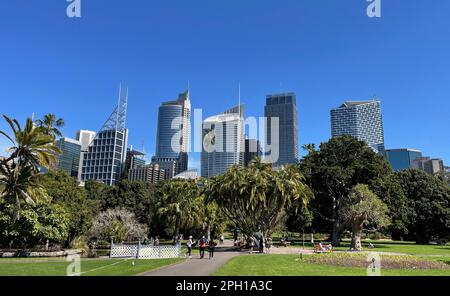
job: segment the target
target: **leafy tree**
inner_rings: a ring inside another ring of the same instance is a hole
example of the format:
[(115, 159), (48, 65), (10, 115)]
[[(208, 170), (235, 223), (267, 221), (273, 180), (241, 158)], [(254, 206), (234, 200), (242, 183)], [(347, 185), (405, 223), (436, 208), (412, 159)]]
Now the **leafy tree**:
[[(330, 232), (331, 234), (331, 240), (334, 245), (339, 245), (342, 233), (344, 228), (339, 217), (340, 208), (342, 199), (347, 197), (353, 187), (360, 183), (371, 185), (378, 179), (382, 179), (387, 178), (393, 174), (391, 167), (384, 157), (376, 153), (365, 143), (349, 136), (331, 138), (329, 141), (321, 144), (318, 150), (311, 149), (308, 155), (301, 160), (299, 166), (300, 169), (306, 177), (306, 183), (313, 189), (315, 197), (311, 204), (314, 216), (313, 224), (315, 228)], [(379, 191), (385, 191), (385, 184), (378, 182), (384, 186), (378, 185)], [(377, 192), (383, 200), (385, 192)], [(393, 207), (390, 211), (396, 211)], [(395, 205), (394, 201), (390, 204)], [(390, 195), (386, 198), (392, 198)]]
[(303, 206), (306, 206), (311, 196), (311, 192), (304, 182), (303, 176), (294, 167), (284, 167), (277, 171), (273, 170), (270, 164), (263, 164), (259, 158), (257, 158), (244, 168), (236, 166), (229, 168), (224, 175), (214, 177), (210, 180), (206, 194), (209, 200), (215, 201), (219, 207), (223, 209), (224, 213), (230, 221), (240, 228), (245, 235), (249, 236), (258, 231), (262, 232), (264, 236), (269, 236), (284, 215), (286, 210), (294, 200), (299, 200)]
[(399, 179), (408, 201), (408, 216), (410, 222), (408, 226), (410, 239), (414, 239), (418, 243), (428, 243), (432, 240), (437, 239), (450, 239), (450, 189), (447, 184), (437, 177), (428, 174), (422, 171), (411, 169), (396, 173)]
[(192, 228), (201, 228), (204, 216), (202, 216), (205, 205), (204, 200), (196, 183), (192, 180), (174, 179), (168, 181), (162, 182), (157, 191), (158, 201), (158, 216), (172, 226), (174, 241), (179, 235), (181, 230), (184, 230)]
[(54, 202), (63, 206), (67, 212), (69, 217), (69, 221), (68, 234), (65, 243), (67, 247), (70, 244), (72, 240), (81, 235), (86, 234), (92, 225), (93, 213), (93, 202), (88, 199), (86, 191), (83, 187), (78, 186), (78, 183), (76, 179), (70, 176), (64, 171), (51, 171), (41, 177), (40, 182)]
[(49, 114), (44, 115), (44, 117), (35, 121), (36, 126), (41, 128), (44, 132), (46, 135), (50, 135), (54, 138), (63, 136), (60, 130), (64, 125), (65, 123), (61, 117), (57, 119), (55, 115), (51, 113), (47, 113)]
[(40, 201), (32, 205), (23, 202), (20, 218), (17, 220), (14, 219), (15, 205), (7, 202), (0, 202), (0, 244), (9, 248), (16, 247), (27, 248), (45, 244), (47, 240), (51, 243), (62, 243), (67, 236), (69, 219), (67, 214), (62, 206), (45, 201)]
[(117, 242), (136, 240), (142, 240), (147, 238), (148, 230), (147, 226), (139, 223), (132, 212), (122, 208), (117, 208), (115, 209), (109, 209), (98, 214), (94, 220), (93, 225), (90, 231), (91, 236), (102, 239), (108, 240), (112, 239)]
[(350, 193), (342, 199), (339, 215), (343, 222), (351, 225), (352, 232), (351, 249), (357, 250), (361, 250), (361, 233), (364, 225), (371, 225), (381, 227), (385, 226), (389, 224), (389, 219), (387, 215), (388, 209), (385, 203), (384, 203), (371, 191), (367, 185), (363, 184), (359, 184), (354, 186)]

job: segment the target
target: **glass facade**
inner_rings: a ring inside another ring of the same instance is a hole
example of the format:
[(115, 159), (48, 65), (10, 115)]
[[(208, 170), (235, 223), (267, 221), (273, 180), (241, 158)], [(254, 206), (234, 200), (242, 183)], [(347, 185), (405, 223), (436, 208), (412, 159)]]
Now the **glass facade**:
[(390, 150), (386, 150), (386, 156), (394, 171), (399, 171), (412, 168), (414, 160), (415, 160), (422, 157), (422, 152), (418, 150), (410, 149), (388, 149)]
[(57, 141), (56, 146), (60, 149), (62, 153), (58, 156), (57, 163), (57, 169), (63, 170), (67, 172), (70, 176), (74, 177), (78, 177), (81, 149), (81, 143), (73, 139), (67, 138), (62, 138)]
[[(277, 160), (273, 162), (273, 166), (281, 166), (281, 165), (297, 163), (298, 159), (298, 119), (296, 101), (296, 95), (293, 93), (286, 93), (282, 94), (267, 95), (266, 102), (264, 113), (267, 120), (267, 125), (265, 129), (266, 145), (278, 145), (279, 156)], [(279, 123), (278, 136), (278, 143), (275, 143), (277, 136), (272, 134), (272, 122), (271, 118), (278, 118)]]
[[(158, 116), (156, 147), (156, 153), (154, 158), (154, 162), (159, 164), (165, 171), (166, 176), (171, 178), (177, 174), (187, 170), (188, 166), (188, 154), (187, 156), (190, 134), (190, 107), (189, 91), (186, 92), (179, 95), (178, 100), (174, 101), (165, 102), (159, 107)], [(173, 161), (176, 162), (175, 168), (171, 170)]]
[(244, 161), (244, 149), (245, 141), (243, 127), (243, 111), (242, 106), (233, 108), (221, 114), (207, 118), (203, 124), (202, 132), (203, 146), (201, 156), (201, 176), (206, 178), (225, 173), (226, 170), (233, 165), (243, 165)]
[(98, 133), (93, 141), (84, 155), (82, 172), (81, 177), (82, 181), (91, 180), (96, 180), (104, 183), (108, 185), (112, 185), (119, 181), (122, 173), (126, 155), (126, 149), (128, 137), (128, 132), (126, 129), (122, 131), (116, 130), (104, 130)]
[(331, 129), (332, 137), (337, 137), (345, 135), (351, 136), (359, 140), (364, 141), (375, 151), (381, 154), (385, 153), (384, 137), (381, 108), (381, 103), (378, 101), (363, 101), (349, 102), (351, 101), (343, 103), (339, 108), (331, 110)]

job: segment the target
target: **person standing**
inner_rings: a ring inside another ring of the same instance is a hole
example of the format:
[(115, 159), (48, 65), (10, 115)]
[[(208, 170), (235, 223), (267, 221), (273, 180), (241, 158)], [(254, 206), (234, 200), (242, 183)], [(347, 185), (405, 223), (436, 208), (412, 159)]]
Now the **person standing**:
[(200, 240), (199, 243), (200, 255), (200, 259), (203, 259), (204, 257), (204, 255), (206, 247), (206, 239), (204, 235)]
[(259, 253), (264, 253), (264, 240), (262, 235), (261, 234), (259, 241)]
[(266, 239), (266, 253), (269, 254), (270, 254), (270, 249), (272, 244), (272, 240), (270, 237)]
[(209, 259), (212, 259), (214, 257), (214, 253), (216, 245), (215, 241), (212, 238), (208, 243)]
[(185, 256), (189, 256), (187, 257), (192, 258), (192, 247), (194, 243), (193, 244), (192, 236), (189, 236), (189, 238), (186, 243), (187, 250)]
[(223, 245), (224, 243), (224, 237), (225, 236), (221, 235), (220, 240), (220, 244)]

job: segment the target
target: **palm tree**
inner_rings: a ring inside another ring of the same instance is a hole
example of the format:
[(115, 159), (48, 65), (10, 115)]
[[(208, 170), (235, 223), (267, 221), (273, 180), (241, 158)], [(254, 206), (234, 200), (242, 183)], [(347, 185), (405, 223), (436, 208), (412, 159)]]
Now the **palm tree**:
[(0, 130), (0, 134), (4, 136), (14, 145), (8, 149), (11, 154), (4, 162), (14, 161), (19, 166), (25, 166), (29, 165), (37, 174), (40, 166), (49, 167), (53, 166), (56, 162), (56, 156), (61, 153), (60, 149), (54, 145), (56, 141), (54, 137), (45, 133), (42, 128), (35, 127), (32, 120), (28, 118), (23, 130), (16, 119), (11, 120), (7, 115), (3, 115), (4, 118), (10, 126), (14, 136), (10, 137), (6, 132)]
[(63, 119), (61, 118), (56, 118), (55, 114), (49, 113), (45, 115), (44, 115), (43, 119), (39, 119), (35, 121), (35, 124), (39, 127), (43, 129), (45, 134), (53, 136), (54, 138), (63, 136), (60, 130), (64, 125), (65, 124)]
[(44, 195), (37, 181), (40, 166), (51, 167), (56, 161), (56, 155), (61, 152), (54, 144), (55, 140), (53, 136), (45, 134), (41, 128), (35, 127), (32, 120), (28, 118), (24, 128), (22, 128), (16, 119), (12, 120), (4, 114), (3, 116), (11, 128), (14, 136), (9, 136), (5, 131), (0, 131), (0, 134), (4, 136), (14, 145), (8, 149), (10, 156), (0, 162), (0, 189), (1, 187), (0, 197), (14, 202), (16, 206), (16, 219), (18, 219), (20, 214), (20, 205), (22, 200), (29, 203), (33, 203), (38, 199), (40, 195)]
[(199, 193), (198, 187), (194, 181), (173, 179), (162, 184), (158, 191), (160, 198), (158, 205), (158, 214), (169, 222), (174, 228), (174, 240), (179, 236), (180, 230), (193, 227), (200, 226), (202, 221), (201, 216), (201, 208), (203, 207), (202, 198)]

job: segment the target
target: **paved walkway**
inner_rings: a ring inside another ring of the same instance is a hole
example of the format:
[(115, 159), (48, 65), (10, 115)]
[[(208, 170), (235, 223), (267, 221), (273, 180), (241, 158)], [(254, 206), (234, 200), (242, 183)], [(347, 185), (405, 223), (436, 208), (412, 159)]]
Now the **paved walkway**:
[(226, 241), (223, 246), (217, 246), (214, 254), (214, 258), (208, 259), (209, 254), (206, 250), (205, 254), (205, 258), (201, 260), (198, 254), (193, 254), (192, 258), (177, 264), (167, 266), (151, 271), (140, 274), (142, 276), (207, 276), (211, 275), (232, 258), (243, 253), (232, 250), (232, 241)]

